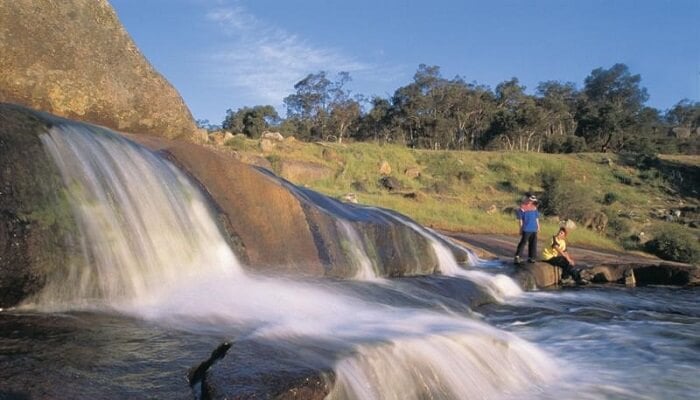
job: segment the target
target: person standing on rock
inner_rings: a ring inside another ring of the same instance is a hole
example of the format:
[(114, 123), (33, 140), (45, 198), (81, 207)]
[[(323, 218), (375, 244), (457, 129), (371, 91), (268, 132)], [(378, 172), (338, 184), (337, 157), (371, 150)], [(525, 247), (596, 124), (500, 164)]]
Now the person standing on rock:
[(571, 278), (575, 278), (573, 267), (575, 266), (575, 262), (572, 256), (567, 251), (566, 236), (567, 238), (567, 231), (565, 227), (561, 227), (555, 236), (553, 236), (550, 244), (542, 251), (542, 259), (547, 262), (562, 269), (562, 279)]
[(521, 264), (521, 254), (527, 242), (528, 247), (528, 263), (534, 263), (537, 252), (537, 234), (540, 230), (539, 213), (537, 206), (537, 198), (533, 195), (527, 195), (517, 211), (517, 216), (519, 224), (521, 238), (518, 244), (514, 258), (514, 264)]

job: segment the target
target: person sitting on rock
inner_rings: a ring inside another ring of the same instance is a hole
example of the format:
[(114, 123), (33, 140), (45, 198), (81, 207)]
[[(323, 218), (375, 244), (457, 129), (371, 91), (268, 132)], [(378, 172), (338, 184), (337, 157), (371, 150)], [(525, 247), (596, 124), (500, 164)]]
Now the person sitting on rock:
[(565, 227), (561, 227), (558, 231), (557, 234), (553, 236), (550, 244), (542, 251), (542, 260), (548, 263), (561, 268), (563, 272), (562, 276), (562, 280), (569, 278), (573, 278), (577, 280), (574, 276), (574, 270), (575, 262), (572, 256), (567, 251), (566, 236), (567, 238), (567, 231)]

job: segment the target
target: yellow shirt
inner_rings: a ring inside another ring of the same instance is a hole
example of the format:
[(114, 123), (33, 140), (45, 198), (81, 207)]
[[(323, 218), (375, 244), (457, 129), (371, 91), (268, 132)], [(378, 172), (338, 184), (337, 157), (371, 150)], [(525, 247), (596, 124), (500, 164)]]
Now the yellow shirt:
[(559, 250), (563, 252), (566, 251), (566, 241), (563, 239), (558, 239), (555, 235), (552, 239), (552, 243), (542, 251), (542, 259), (546, 261), (551, 259), (560, 255), (556, 248), (557, 246)]

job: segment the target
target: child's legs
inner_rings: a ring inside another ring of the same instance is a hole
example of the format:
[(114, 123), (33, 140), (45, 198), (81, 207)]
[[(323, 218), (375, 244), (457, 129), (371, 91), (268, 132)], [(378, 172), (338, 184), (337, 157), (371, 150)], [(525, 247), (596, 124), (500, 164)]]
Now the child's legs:
[(522, 232), (521, 234), (521, 238), (517, 246), (515, 256), (520, 256), (522, 253), (524, 247), (527, 242), (528, 238), (528, 233), (526, 232)]
[(532, 260), (535, 260), (537, 256), (537, 232), (529, 232), (528, 243), (529, 256), (528, 258)]

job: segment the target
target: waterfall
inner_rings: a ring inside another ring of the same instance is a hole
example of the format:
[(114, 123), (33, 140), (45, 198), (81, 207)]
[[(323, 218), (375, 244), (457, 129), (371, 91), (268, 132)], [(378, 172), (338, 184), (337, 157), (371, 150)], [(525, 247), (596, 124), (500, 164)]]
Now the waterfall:
[(377, 280), (378, 278), (373, 264), (366, 251), (357, 231), (350, 222), (338, 218), (337, 222), (340, 232), (343, 233), (346, 243), (344, 247), (346, 252), (351, 256), (349, 258), (354, 262), (354, 267), (357, 272), (354, 278), (360, 280)]
[[(40, 308), (81, 309), (88, 303), (181, 329), (253, 340), (265, 340), (293, 344), (301, 340), (322, 351), (338, 377), (328, 399), (497, 399), (507, 394), (531, 391), (559, 377), (560, 368), (547, 354), (527, 342), (466, 315), (400, 306), (383, 285), (363, 284), (373, 297), (337, 291), (339, 283), (307, 282), (245, 274), (218, 229), (205, 197), (181, 171), (158, 155), (105, 129), (78, 124), (58, 123), (40, 138), (61, 172), (78, 226), (84, 256), (51, 277), (36, 302)], [(411, 227), (431, 240), (443, 274), (475, 279), (471, 272), (461, 269), (446, 246), (415, 223)], [(364, 279), (374, 270), (352, 225), (338, 221), (350, 242)], [(502, 284), (484, 274), (475, 281), (503, 296)], [(401, 221), (396, 215), (383, 212), (385, 216)]]
[(57, 276), (51, 277), (47, 287), (42, 293), (40, 303), (51, 304), (103, 301), (107, 303), (125, 301), (144, 302), (166, 288), (174, 287), (198, 274), (214, 271), (220, 274), (241, 273), (234, 255), (221, 235), (204, 197), (186, 176), (170, 163), (152, 152), (104, 129), (93, 126), (64, 123), (54, 125), (41, 139), (46, 149), (58, 167), (65, 184), (67, 194), (77, 220), (83, 256), (83, 260), (76, 260)]
[[(375, 210), (410, 227), (416, 232), (424, 237), (429, 241), (438, 260), (440, 272), (444, 275), (458, 277), (462, 277), (476, 283), (488, 291), (491, 296), (497, 301), (502, 302), (507, 298), (517, 296), (521, 294), (522, 290), (512, 279), (505, 275), (501, 274), (490, 274), (483, 272), (466, 270), (460, 267), (452, 251), (440, 240), (446, 240), (439, 234), (427, 228), (421, 226), (401, 215), (379, 209)], [(462, 248), (469, 256), (470, 263), (478, 265), (479, 259), (468, 249)]]

